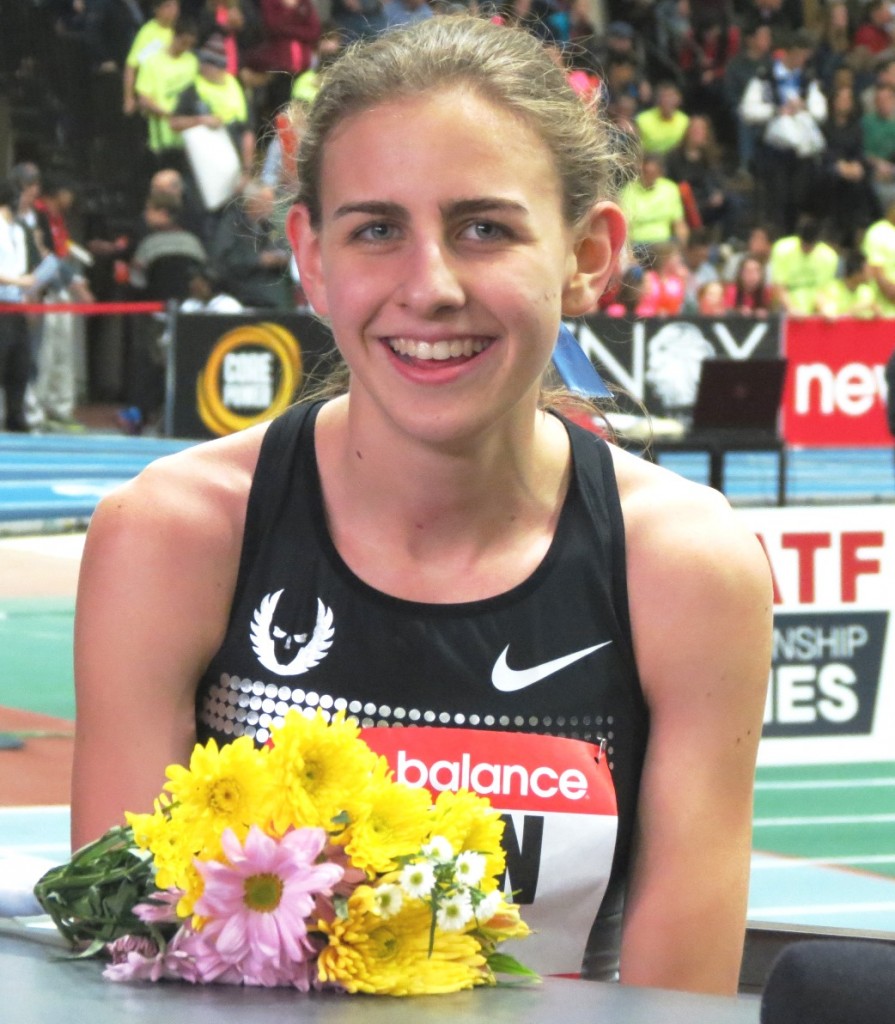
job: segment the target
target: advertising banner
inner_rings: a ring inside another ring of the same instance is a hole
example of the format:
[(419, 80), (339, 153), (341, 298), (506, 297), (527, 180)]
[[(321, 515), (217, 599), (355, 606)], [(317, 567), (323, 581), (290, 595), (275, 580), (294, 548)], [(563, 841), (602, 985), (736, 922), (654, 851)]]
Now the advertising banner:
[(885, 364), (895, 349), (895, 324), (890, 320), (839, 320), (831, 322), (817, 319), (787, 321), (783, 351), (789, 362), (787, 384), (783, 401), (783, 431), (788, 444), (796, 445), (837, 446), (888, 446), (894, 442), (887, 426)]
[(879, 760), (890, 760), (895, 746), (895, 657), (891, 624), (895, 610), (895, 519), (887, 506), (856, 506), (738, 510), (763, 544), (773, 572), (775, 605), (773, 657), (759, 758), (760, 764), (787, 764)]
[(321, 362), (334, 349), (328, 329), (310, 315), (257, 310), (236, 314), (176, 314), (168, 356), (168, 374), (165, 429), (169, 437), (202, 438), (222, 436), (277, 416), (291, 404), (307, 378), (320, 372)]
[(621, 397), (619, 403), (625, 411), (636, 411), (636, 402), (643, 403), (651, 415), (663, 417), (686, 413), (694, 404), (702, 360), (709, 358), (745, 359), (775, 357), (781, 353), (780, 318), (772, 317), (763, 320), (734, 316), (718, 319), (698, 317), (631, 320), (602, 316), (595, 316), (567, 323), (603, 377), (622, 389), (636, 401), (628, 404)]

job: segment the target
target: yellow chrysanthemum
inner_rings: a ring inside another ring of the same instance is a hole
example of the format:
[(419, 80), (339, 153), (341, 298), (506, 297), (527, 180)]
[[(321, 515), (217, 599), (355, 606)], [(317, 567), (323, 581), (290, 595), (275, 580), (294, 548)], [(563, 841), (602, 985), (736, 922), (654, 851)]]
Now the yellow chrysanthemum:
[(276, 832), (283, 833), (290, 827), (322, 827), (333, 832), (333, 820), (346, 813), (349, 819), (357, 818), (365, 807), (368, 785), (377, 765), (377, 756), (359, 738), (359, 727), (340, 711), (329, 723), (321, 712), (312, 717), (306, 717), (294, 710), (287, 714), (283, 726), (272, 731), (273, 749), (267, 754), (270, 774), (279, 798), (273, 814)]
[(337, 984), (352, 994), (358, 992), (399, 996), (446, 993), (492, 982), (477, 940), (469, 934), (436, 930), (433, 950), (429, 953), (431, 913), (428, 907), (417, 901), (407, 904), (395, 915), (386, 919), (373, 912), (374, 889), (361, 885), (348, 900), (348, 917), (321, 926), (329, 941), (317, 960), (320, 980)]
[(229, 827), (242, 839), (251, 825), (267, 822), (273, 807), (271, 782), (264, 761), (266, 752), (258, 751), (250, 737), (240, 737), (220, 748), (212, 738), (207, 744), (194, 746), (188, 769), (178, 764), (169, 766), (166, 772), (168, 780), (164, 787), (171, 799), (171, 824), (177, 830), (185, 830), (184, 838), (198, 856), (207, 848), (218, 851), (220, 835)]
[(504, 828), (500, 813), (492, 808), (487, 800), (465, 790), (456, 793), (443, 791), (437, 797), (430, 824), (431, 834), (446, 837), (455, 853), (470, 850), (484, 854), (486, 858), (485, 875), (478, 886), (485, 892), (493, 890), (498, 884), (505, 871), (505, 854), (501, 844)]
[(381, 758), (368, 787), (367, 807), (357, 820), (352, 822), (344, 837), (345, 848), (354, 866), (372, 874), (381, 874), (396, 869), (398, 864), (395, 858), (417, 853), (428, 835), (431, 800), (428, 790), (410, 787), (393, 781), (386, 760)]

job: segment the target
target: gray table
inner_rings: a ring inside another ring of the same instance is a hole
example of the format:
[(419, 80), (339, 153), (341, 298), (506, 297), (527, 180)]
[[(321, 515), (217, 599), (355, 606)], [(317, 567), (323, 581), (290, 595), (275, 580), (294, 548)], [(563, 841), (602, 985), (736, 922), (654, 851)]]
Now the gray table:
[(154, 1024), (282, 1024), (291, 1020), (307, 1024), (451, 1024), (461, 1021), (497, 1024), (755, 1024), (759, 1021), (758, 997), (723, 998), (548, 978), (539, 986), (511, 989), (482, 989), (450, 995), (402, 999), (322, 994), (307, 996), (288, 990), (245, 989), (226, 986), (196, 987), (181, 983), (127, 984), (104, 981), (99, 962), (60, 961), (59, 951), (24, 938), (0, 936), (0, 1019), (15, 1024), (117, 1024), (145, 1021)]

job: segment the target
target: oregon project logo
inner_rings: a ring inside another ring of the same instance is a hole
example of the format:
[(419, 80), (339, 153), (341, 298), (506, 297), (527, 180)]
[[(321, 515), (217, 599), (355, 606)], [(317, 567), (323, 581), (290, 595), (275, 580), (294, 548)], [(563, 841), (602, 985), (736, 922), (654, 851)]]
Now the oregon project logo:
[(278, 675), (291, 676), (302, 674), (317, 665), (326, 655), (333, 642), (334, 631), (332, 611), (318, 598), (317, 603), (317, 616), (313, 632), (309, 641), (307, 633), (298, 634), (288, 633), (272, 622), (282, 590), (264, 596), (255, 612), (250, 629), (250, 637), (253, 650), (262, 666)]

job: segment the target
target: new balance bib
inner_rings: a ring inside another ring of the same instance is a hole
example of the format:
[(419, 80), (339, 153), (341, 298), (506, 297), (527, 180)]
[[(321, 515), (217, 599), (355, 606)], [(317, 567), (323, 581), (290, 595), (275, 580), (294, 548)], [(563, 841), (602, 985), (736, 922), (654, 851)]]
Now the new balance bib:
[(395, 598), (364, 584), (343, 562), (328, 534), (314, 446), (314, 426), (319, 405), (296, 406), (271, 423), (263, 441), (250, 493), (238, 576), (226, 638), (202, 677), (196, 698), (199, 741), (248, 735), (261, 745), (290, 708), (331, 713), (343, 708), (366, 728), (402, 727), (386, 744), (395, 775), (411, 785), (478, 790), (506, 815), (507, 889), (523, 906), (523, 917), (538, 932), (513, 952), (543, 974), (582, 971), (593, 978), (611, 979), (617, 971), (620, 928), (640, 774), (648, 731), (648, 718), (634, 661), (626, 591), (624, 529), (610, 451), (603, 439), (568, 423), (574, 470), (553, 541), (543, 560), (527, 580), (499, 596), (467, 603), (427, 604)]

